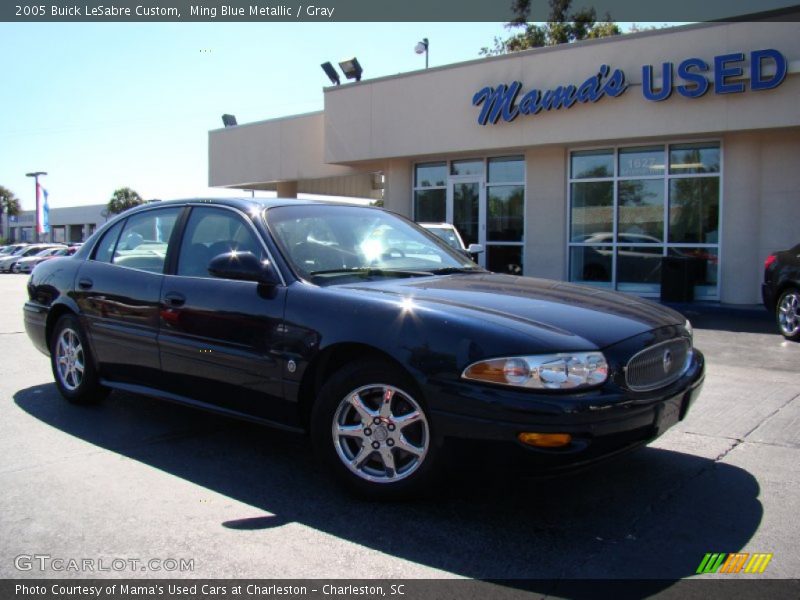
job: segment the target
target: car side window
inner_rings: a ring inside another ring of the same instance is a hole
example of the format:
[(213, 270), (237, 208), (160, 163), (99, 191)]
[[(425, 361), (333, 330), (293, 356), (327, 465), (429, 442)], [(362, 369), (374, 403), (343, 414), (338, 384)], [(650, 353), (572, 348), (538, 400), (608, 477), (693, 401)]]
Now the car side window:
[(114, 248), (117, 242), (120, 233), (124, 224), (124, 221), (120, 221), (105, 233), (95, 249), (94, 260), (102, 262), (110, 262), (113, 255)]
[(175, 207), (144, 212), (131, 216), (126, 221), (113, 254), (112, 263), (116, 265), (142, 270), (154, 273), (162, 273), (164, 266), (169, 240), (181, 208)]
[(211, 277), (208, 271), (208, 264), (215, 256), (232, 251), (251, 252), (261, 259), (265, 258), (262, 246), (248, 223), (238, 215), (229, 210), (210, 207), (194, 207), (190, 215), (182, 241), (178, 261), (177, 274), (182, 276)]

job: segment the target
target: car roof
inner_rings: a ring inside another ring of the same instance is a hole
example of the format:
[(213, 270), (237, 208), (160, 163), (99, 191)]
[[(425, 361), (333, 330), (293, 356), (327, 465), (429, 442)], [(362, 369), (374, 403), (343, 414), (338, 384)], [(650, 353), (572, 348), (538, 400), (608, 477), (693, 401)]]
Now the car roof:
[(336, 201), (324, 200), (314, 200), (291, 198), (259, 198), (239, 197), (225, 198), (201, 197), (170, 200), (147, 203), (128, 210), (120, 214), (128, 215), (139, 211), (157, 207), (179, 206), (189, 204), (201, 204), (206, 203), (216, 205), (230, 206), (245, 212), (267, 208), (283, 206), (316, 205), (337, 205), (353, 207), (353, 206), (368, 207), (357, 203), (350, 204)]

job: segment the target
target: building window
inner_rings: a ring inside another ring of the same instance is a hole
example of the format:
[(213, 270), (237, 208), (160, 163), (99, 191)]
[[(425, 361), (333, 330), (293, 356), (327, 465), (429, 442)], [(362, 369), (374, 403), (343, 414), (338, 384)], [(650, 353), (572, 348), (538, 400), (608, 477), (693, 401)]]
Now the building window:
[(525, 164), (523, 156), (489, 158), (487, 162), (487, 171), (486, 194), (487, 199), (486, 248), (486, 268), (492, 271), (522, 275), (523, 270), (524, 219), (525, 203)]
[(694, 259), (696, 276), (695, 297), (701, 299), (718, 299), (718, 291), (720, 179), (721, 148), (718, 142), (694, 143), (624, 147), (571, 152), (569, 174), (569, 277), (571, 281), (648, 295), (660, 293), (661, 263), (664, 255)]
[(446, 200), (447, 164), (443, 162), (418, 164), (415, 169), (414, 196), (414, 210), (415, 220), (419, 222), (446, 222)]
[(416, 164), (414, 172), (414, 217), (417, 222), (452, 222), (466, 244), (478, 243), (484, 246), (485, 252), (479, 256), (479, 263), (492, 271), (519, 274), (523, 272), (524, 221), (525, 201), (525, 161), (523, 156), (504, 156), (485, 159), (466, 159)]

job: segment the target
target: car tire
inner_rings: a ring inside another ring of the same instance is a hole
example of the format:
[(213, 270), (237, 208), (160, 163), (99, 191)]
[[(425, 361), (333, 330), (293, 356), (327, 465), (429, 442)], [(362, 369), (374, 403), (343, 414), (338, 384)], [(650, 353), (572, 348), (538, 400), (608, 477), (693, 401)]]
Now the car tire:
[(788, 288), (782, 292), (776, 306), (776, 320), (780, 333), (787, 339), (793, 341), (800, 341), (800, 290), (793, 288)]
[(371, 499), (388, 500), (419, 496), (430, 485), (436, 454), (430, 417), (418, 387), (404, 371), (388, 362), (371, 360), (345, 366), (334, 374), (321, 388), (312, 411), (311, 422), (311, 437), (317, 454), (339, 481), (352, 491)]
[(93, 362), (87, 338), (77, 317), (72, 314), (64, 314), (57, 322), (52, 333), (50, 345), (51, 365), (56, 385), (63, 397), (71, 403), (80, 404), (92, 404), (100, 401), (107, 395), (109, 390), (100, 384), (97, 372)]

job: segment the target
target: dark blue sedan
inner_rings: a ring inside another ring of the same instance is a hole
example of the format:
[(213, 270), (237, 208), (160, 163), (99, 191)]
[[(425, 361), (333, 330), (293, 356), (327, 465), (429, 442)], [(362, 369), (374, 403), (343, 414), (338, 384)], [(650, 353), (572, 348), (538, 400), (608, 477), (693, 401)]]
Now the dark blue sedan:
[(56, 385), (65, 399), (77, 403), (97, 402), (111, 389), (140, 393), (299, 432), (306, 432), (333, 474), (357, 491), (385, 498), (417, 491), (429, 483), (446, 445), (463, 438), (525, 455), (541, 468), (569, 467), (594, 461), (649, 442), (684, 417), (704, 381), (704, 356), (693, 347), (691, 326), (679, 313), (642, 299), (559, 282), (489, 273), (430, 233), (406, 219), (381, 209), (307, 201), (246, 199), (161, 202), (125, 212), (93, 235), (73, 257), (57, 258), (40, 265), (31, 275), (24, 312), (27, 332), (36, 347), (50, 356)]

